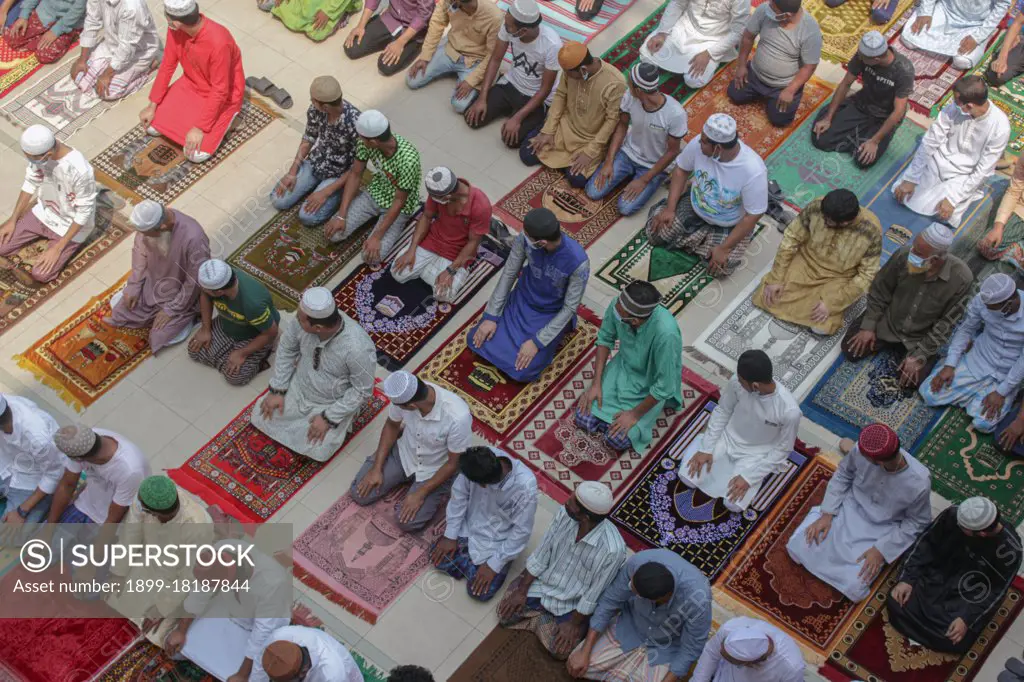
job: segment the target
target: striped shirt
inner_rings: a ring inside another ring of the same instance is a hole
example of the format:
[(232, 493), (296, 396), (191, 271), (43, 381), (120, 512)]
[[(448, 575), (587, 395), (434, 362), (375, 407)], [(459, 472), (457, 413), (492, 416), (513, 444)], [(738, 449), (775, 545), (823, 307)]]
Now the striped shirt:
[(584, 615), (592, 614), (604, 589), (609, 585), (626, 559), (626, 546), (617, 528), (608, 520), (602, 521), (580, 541), (576, 541), (579, 526), (562, 507), (547, 530), (539, 546), (528, 558), (525, 569), (536, 578), (528, 590), (528, 598), (539, 598), (543, 607), (556, 616), (562, 616), (574, 610)]

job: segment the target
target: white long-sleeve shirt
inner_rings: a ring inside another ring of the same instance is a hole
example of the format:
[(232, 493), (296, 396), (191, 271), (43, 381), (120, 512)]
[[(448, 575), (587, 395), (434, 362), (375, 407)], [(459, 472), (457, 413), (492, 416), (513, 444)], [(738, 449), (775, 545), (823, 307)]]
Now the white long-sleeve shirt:
[[(799, 648), (791, 637), (778, 628), (762, 621), (745, 617), (738, 617), (725, 622), (707, 642), (694, 670), (690, 682), (803, 682), (805, 678), (805, 664)], [(743, 627), (750, 627), (764, 632), (774, 642), (774, 651), (765, 661), (755, 666), (738, 666), (725, 660), (721, 652), (723, 643), (729, 634)]]
[[(289, 625), (274, 630), (267, 639), (267, 645), (279, 641), (288, 641), (303, 647), (308, 651), (312, 666), (302, 682), (364, 682), (364, 678), (356, 662), (346, 648), (329, 634), (315, 628)], [(262, 649), (254, 662), (249, 682), (269, 682), (269, 678), (262, 666)]]
[(21, 191), (34, 195), (37, 200), (31, 211), (47, 227), (61, 237), (67, 234), (72, 223), (82, 226), (72, 240), (77, 243), (83, 242), (93, 230), (97, 193), (97, 187), (92, 166), (80, 152), (73, 149), (51, 165), (52, 169), (37, 168), (29, 163)]
[(668, 33), (681, 47), (698, 43), (707, 49), (712, 59), (716, 61), (728, 61), (736, 58), (738, 46), (751, 11), (751, 0), (733, 0), (714, 2), (703, 0), (672, 0), (666, 6), (659, 24), (654, 34)]
[(963, 29), (963, 35), (969, 35), (982, 45), (996, 30), (1009, 9), (1011, 4), (1010, 0), (921, 0), (916, 16), (934, 17), (936, 5), (941, 5), (947, 19), (946, 24), (950, 29)]
[(9, 478), (8, 486), (13, 489), (31, 491), (38, 489), (47, 494), (53, 494), (64, 472), (64, 458), (54, 445), (53, 436), (60, 426), (52, 416), (40, 408), (30, 399), (9, 395), (5, 397), (12, 412), (12, 434), (0, 433), (0, 479)]
[[(1017, 290), (1016, 295), (1021, 298), (1021, 306), (1013, 315), (1007, 316), (998, 311), (989, 310), (981, 300), (980, 294), (974, 296), (968, 305), (965, 315), (950, 343), (944, 365), (956, 368), (962, 357), (968, 369), (974, 377), (994, 377), (1002, 379), (996, 389), (1003, 397), (1010, 397), (1024, 381), (1024, 292)], [(970, 351), (966, 348), (972, 343)]]
[(152, 14), (143, 0), (88, 0), (84, 25), (79, 40), (83, 48), (94, 50), (92, 56), (109, 59), (112, 71), (120, 73), (137, 64), (149, 64), (158, 58), (161, 52), (161, 43)]

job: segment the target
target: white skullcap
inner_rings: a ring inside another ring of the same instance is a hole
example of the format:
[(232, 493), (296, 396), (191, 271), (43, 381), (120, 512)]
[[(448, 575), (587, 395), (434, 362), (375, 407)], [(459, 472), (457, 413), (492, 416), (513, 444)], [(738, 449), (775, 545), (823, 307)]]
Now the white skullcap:
[(131, 225), (137, 230), (141, 232), (149, 231), (159, 226), (163, 219), (164, 215), (164, 209), (162, 205), (155, 201), (147, 199), (141, 202), (133, 208), (130, 218)]
[(996, 520), (998, 513), (996, 505), (988, 498), (977, 496), (966, 499), (957, 506), (957, 522), (961, 528), (971, 531), (980, 531), (989, 527)]
[(458, 178), (451, 169), (443, 166), (437, 166), (428, 171), (425, 177), (425, 184), (428, 194), (434, 197), (444, 197), (454, 192), (458, 184)]
[(377, 110), (367, 110), (359, 115), (356, 122), (356, 131), (360, 136), (368, 138), (376, 138), (389, 129), (389, 121), (383, 113)]
[(583, 507), (594, 514), (601, 515), (606, 515), (611, 511), (613, 504), (613, 497), (610, 489), (605, 485), (601, 483), (593, 481), (586, 481), (579, 484), (575, 491), (576, 498)]
[(980, 289), (980, 296), (982, 301), (985, 305), (1000, 303), (1009, 299), (1017, 290), (1015, 281), (1010, 275), (1003, 273), (998, 273), (987, 276), (982, 282)]
[(389, 375), (384, 381), (381, 386), (384, 393), (394, 404), (399, 405), (407, 403), (412, 399), (416, 392), (418, 381), (414, 375), (405, 371), (396, 371)]
[(26, 154), (35, 155), (41, 155), (51, 150), (57, 142), (52, 131), (46, 126), (40, 124), (36, 124), (28, 127), (22, 134), (20, 138), (20, 144), (22, 149)]
[(232, 273), (232, 269), (225, 261), (218, 259), (211, 259), (202, 263), (199, 268), (198, 275), (200, 286), (204, 289), (211, 291), (219, 290), (225, 287), (231, 279)]
[(4, 395), (0, 394), (0, 415), (8, 408), (8, 403)]
[(934, 222), (922, 232), (922, 237), (928, 244), (937, 249), (944, 251), (949, 249), (954, 239), (954, 232), (947, 226), (937, 222)]
[(309, 317), (315, 319), (323, 319), (332, 315), (336, 310), (336, 304), (330, 290), (324, 287), (312, 287), (303, 292), (300, 302), (300, 309)]
[(724, 649), (729, 656), (738, 661), (746, 663), (758, 660), (768, 652), (770, 645), (770, 640), (767, 634), (762, 631), (750, 626), (743, 626), (729, 633), (723, 643)]
[(880, 32), (873, 30), (864, 34), (861, 39), (859, 45), (859, 51), (863, 56), (871, 58), (878, 57), (886, 53), (888, 49), (888, 45), (885, 39)]
[(727, 114), (721, 113), (717, 113), (710, 116), (705, 123), (703, 127), (704, 134), (713, 142), (721, 144), (731, 142), (736, 138), (737, 132), (737, 124), (734, 118)]
[(173, 17), (177, 17), (186, 16), (193, 12), (197, 7), (196, 0), (164, 0), (164, 10), (166, 15)]
[(537, 23), (541, 17), (540, 9), (536, 0), (512, 0), (508, 10), (510, 15), (520, 24), (529, 25)]

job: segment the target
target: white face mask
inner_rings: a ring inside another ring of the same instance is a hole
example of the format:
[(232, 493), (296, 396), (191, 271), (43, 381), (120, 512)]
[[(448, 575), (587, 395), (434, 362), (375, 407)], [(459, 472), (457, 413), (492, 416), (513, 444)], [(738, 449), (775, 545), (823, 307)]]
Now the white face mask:
[(29, 163), (32, 168), (47, 174), (51, 172), (55, 167), (57, 162), (49, 159), (43, 159), (41, 160), (29, 160)]
[(524, 238), (529, 249), (534, 250), (540, 249), (541, 245), (534, 241), (524, 234)]
[(955, 106), (960, 113), (966, 116), (970, 115), (968, 111), (960, 105), (956, 104)]
[(587, 71), (582, 69), (580, 70), (581, 76), (581, 78), (584, 82), (588, 80), (591, 74)]

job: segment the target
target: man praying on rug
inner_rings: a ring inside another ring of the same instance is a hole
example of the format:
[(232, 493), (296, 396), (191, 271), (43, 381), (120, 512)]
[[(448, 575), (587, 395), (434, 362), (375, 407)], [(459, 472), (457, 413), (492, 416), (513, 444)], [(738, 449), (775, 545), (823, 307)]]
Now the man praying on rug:
[(257, 0), (257, 7), (272, 14), (290, 31), (303, 34), (313, 42), (320, 42), (330, 37), (347, 21), (348, 17), (362, 9), (362, 0)]
[(254, 406), (250, 416), (253, 426), (289, 449), (319, 462), (326, 462), (340, 449), (352, 428), (353, 421), (372, 396), (376, 366), (375, 347), (367, 332), (357, 323), (339, 310), (329, 289), (322, 287), (311, 287), (303, 293), (295, 317), (283, 323), (267, 394)]
[(55, 63), (63, 57), (77, 40), (82, 28), (86, 13), (87, 0), (20, 0), (18, 7), (21, 16), (3, 33), (10, 50), (33, 52), (40, 64)]
[(498, 606), (497, 613), (501, 627), (534, 632), (542, 645), (557, 659), (565, 661), (586, 636), (591, 618), (606, 587), (611, 584), (627, 557), (627, 548), (618, 529), (607, 517), (613, 506), (613, 495), (606, 484), (594, 481), (585, 481), (578, 484), (574, 493), (555, 515), (538, 546), (528, 558), (524, 572), (511, 584)]
[(942, 512), (921, 535), (905, 560), (894, 587), (887, 600), (889, 620), (894, 628), (918, 645), (943, 653), (965, 654), (987, 627), (992, 616), (1002, 603), (1022, 563), (1021, 540), (1011, 525), (1004, 524), (994, 502), (984, 497), (972, 497)]
[(848, 189), (836, 189), (809, 204), (786, 228), (771, 269), (752, 298), (753, 303), (778, 319), (808, 327), (816, 334), (831, 335), (843, 328), (845, 311), (865, 294), (879, 269), (883, 237), (880, 222), (873, 212), (861, 206), (855, 194)]
[[(224, 260), (210, 259), (200, 265), (198, 281), (202, 291), (200, 298), (201, 327), (189, 342), (188, 351), (192, 360), (218, 370), (231, 385), (240, 386), (248, 384), (258, 373), (269, 366), (268, 360), (278, 335), (280, 314), (275, 307), (269, 291), (265, 285), (246, 273), (231, 267)], [(213, 317), (214, 308), (219, 313)]]
[[(537, 0), (513, 0), (509, 5), (480, 85), (480, 95), (465, 112), (465, 120), (472, 129), (480, 128), (500, 117), (508, 117), (502, 125), (501, 138), (508, 148), (518, 148), (525, 143), (526, 136), (543, 125), (546, 112), (552, 101), (555, 87), (559, 79), (559, 51), (562, 45), (561, 37), (550, 25), (543, 23)], [(510, 56), (511, 67), (499, 78), (499, 68), (507, 51)]]
[(531, 536), (538, 499), (536, 476), (526, 464), (502, 451), (484, 446), (472, 446), (459, 457), (459, 473), (452, 487), (446, 513), (446, 526), (444, 537), (438, 540), (432, 549), (431, 559), (437, 568), (457, 580), (466, 579), (469, 598), (483, 602), (491, 600), (505, 582), (511, 564), (525, 549)]
[(1004, 194), (994, 217), (992, 227), (978, 243), (978, 250), (983, 257), (990, 260), (999, 260), (1009, 263), (1018, 271), (1024, 270), (1024, 160), (1024, 156), (1020, 156), (1014, 165), (1010, 184)]
[(616, 68), (591, 55), (586, 46), (579, 42), (567, 41), (559, 51), (558, 60), (563, 72), (542, 128), (527, 135), (527, 139), (519, 151), (520, 158), (526, 166), (544, 165), (553, 169), (565, 169), (570, 186), (580, 189), (584, 187), (606, 154), (612, 135), (618, 124), (620, 103), (626, 88), (625, 78)]
[(391, 263), (391, 275), (397, 282), (402, 283), (418, 278), (430, 286), (437, 301), (449, 303), (455, 301), (469, 277), (469, 269), (477, 255), (480, 243), (489, 230), (493, 207), (485, 193), (444, 166), (437, 166), (426, 174), (425, 181), (428, 197), (423, 210), (419, 217), (408, 249)]
[[(37, 524), (46, 520), (56, 490), (64, 470), (64, 458), (52, 440), (59, 427), (55, 419), (28, 398), (0, 393), (0, 496), (6, 500), (1, 521), (9, 529), (25, 524)], [(4, 535), (0, 533), (0, 545), (6, 544)], [(32, 532), (34, 528), (24, 528), (25, 534)]]
[(843, 340), (842, 347), (846, 361), (856, 362), (885, 349), (892, 349), (899, 358), (898, 374), (901, 387), (918, 387), (922, 379), (931, 373), (941, 346), (951, 334), (963, 311), (962, 303), (971, 289), (973, 275), (966, 263), (949, 252), (953, 239), (952, 230), (938, 223), (933, 223), (908, 244), (892, 255), (874, 278), (868, 291), (866, 309), (862, 316), (851, 324)]
[(510, 253), (486, 308), (481, 323), (467, 333), (467, 346), (475, 353), (494, 365), (512, 380), (525, 383), (536, 380), (553, 359), (565, 334), (575, 328), (577, 310), (582, 301), (589, 275), (589, 259), (583, 247), (570, 236), (562, 232), (556, 216), (550, 209), (541, 207), (529, 210), (523, 220), (523, 232), (513, 242)]
[[(575, 424), (588, 433), (601, 435), (605, 444), (614, 450), (625, 451), (631, 447), (640, 454), (650, 445), (654, 425), (664, 408), (674, 409), (681, 407), (682, 339), (679, 327), (674, 317), (661, 303), (661, 294), (652, 284), (641, 280), (633, 280), (607, 308), (596, 341), (597, 350), (594, 377), (590, 386), (578, 401), (575, 411)], [(613, 359), (609, 358), (617, 343), (618, 348)]]
[(950, 342), (945, 359), (921, 385), (919, 390), (924, 403), (933, 407), (952, 405), (964, 408), (973, 419), (973, 426), (979, 432), (990, 433), (1011, 410), (1024, 378), (1024, 310), (1022, 306), (1022, 293), (1011, 276), (1003, 273), (990, 275), (982, 281), (979, 293), (970, 300), (964, 318)]
[(725, 2), (702, 2), (698, 0), (672, 0), (666, 6), (658, 25), (640, 48), (641, 63), (650, 63), (667, 72), (682, 75), (686, 86), (692, 90), (701, 88), (709, 83), (721, 64), (735, 59), (738, 53), (737, 48), (751, 12), (751, 0), (729, 0)]
[[(847, 72), (827, 107), (820, 111), (812, 129), (811, 142), (818, 150), (851, 153), (854, 163), (860, 168), (870, 167), (883, 156), (896, 130), (906, 116), (910, 95), (913, 89), (915, 73), (913, 63), (905, 56), (892, 49), (879, 31), (869, 31), (862, 36), (858, 51), (847, 65)], [(848, 97), (850, 88), (859, 78), (863, 89)], [(891, 0), (894, 7), (899, 0)]]
[[(821, 58), (823, 39), (818, 23), (812, 15), (802, 10), (801, 0), (769, 0), (756, 8), (749, 18), (741, 39), (734, 77), (728, 88), (727, 95), (736, 105), (763, 101), (767, 119), (773, 126), (784, 127), (793, 123), (800, 105), (804, 86), (812, 77)], [(757, 49), (751, 59), (750, 54), (758, 37)]]
[(861, 429), (856, 447), (843, 457), (837, 470), (829, 482), (822, 503), (812, 508), (787, 542), (787, 552), (793, 560), (856, 603), (870, 596), (872, 583), (886, 565), (894, 563), (914, 542), (931, 522), (930, 475), (928, 469), (900, 447), (899, 437), (892, 429), (880, 422)]
[(454, 393), (423, 381), (409, 372), (395, 371), (383, 382), (382, 389), (391, 402), (376, 450), (368, 456), (351, 484), (350, 494), (354, 502), (362, 506), (373, 504), (399, 486), (408, 486), (406, 493), (395, 507), (399, 529), (410, 533), (420, 531), (429, 524), (449, 492), (459, 469), (459, 457), (470, 445), (472, 434), (472, 416), (466, 402)]
[(287, 211), (301, 202), (298, 218), (302, 225), (310, 227), (323, 223), (338, 210), (350, 170), (354, 164), (358, 141), (356, 122), (361, 112), (343, 98), (341, 86), (333, 76), (319, 76), (313, 80), (310, 89), (311, 104), (306, 114), (306, 126), (295, 157), (289, 170), (278, 182), (270, 195), (272, 206), (279, 211)]
[(497, 40), (505, 16), (495, 3), (477, 0), (454, 0), (450, 2), (439, 2), (434, 9), (420, 55), (406, 74), (406, 85), (412, 89), (418, 89), (443, 76), (456, 75), (457, 85), (451, 97), (451, 104), (456, 113), (463, 114), (477, 97)]
[[(380, 264), (399, 238), (410, 219), (420, 206), (419, 188), (422, 174), (420, 154), (416, 147), (405, 138), (392, 132), (389, 121), (380, 111), (370, 110), (360, 114), (356, 122), (356, 130), (359, 136), (354, 161), (348, 173), (338, 210), (325, 226), (325, 238), (334, 243), (342, 242), (363, 226), (376, 221), (362, 248), (363, 259), (368, 265)], [(362, 175), (368, 164), (372, 172), (372, 178), (366, 189), (362, 189)]]
[(736, 378), (729, 381), (705, 431), (691, 442), (684, 453), (678, 475), (680, 482), (692, 488), (699, 489), (711, 499), (721, 498), (726, 508), (734, 512), (742, 512), (750, 505), (767, 476), (782, 471), (794, 446), (801, 415), (798, 403), (787, 388), (774, 380), (771, 360), (763, 350), (748, 350), (741, 354), (737, 363)]
[(693, 672), (689, 682), (803, 682), (805, 678), (805, 663), (800, 648), (792, 638), (781, 629), (764, 621), (746, 617), (735, 617), (723, 624), (707, 642)]
[[(164, 6), (168, 24), (168, 30), (163, 58), (149, 96), (150, 103), (140, 112), (139, 118), (150, 136), (164, 136), (182, 147), (186, 158), (193, 163), (202, 163), (212, 158), (240, 114), (245, 94), (245, 79), (239, 46), (225, 27), (201, 14), (195, 0), (165, 0)], [(171, 79), (180, 65), (183, 75), (172, 84)]]
[[(35, 288), (57, 278), (67, 263), (93, 231), (96, 206), (97, 190), (93, 168), (80, 152), (57, 140), (46, 126), (36, 124), (27, 128), (20, 137), (20, 146), (28, 162), (23, 185), (11, 216), (0, 228), (0, 268), (12, 271), (21, 284)], [(28, 276), (9, 257), (38, 240), (46, 240), (47, 248), (39, 255)]]
[(382, 0), (365, 0), (363, 11), (357, 23), (349, 33), (344, 44), (345, 55), (351, 60), (356, 60), (377, 52), (382, 52), (377, 61), (378, 72), (384, 76), (390, 76), (403, 70), (420, 54), (426, 31), (435, 7), (435, 0), (389, 0), (384, 11), (376, 15)]
[(922, 0), (905, 23), (901, 36), (902, 43), (909, 48), (952, 58), (952, 67), (964, 71), (970, 70), (980, 63), (990, 40), (995, 33), (1010, 7), (1011, 0)]
[(739, 266), (751, 240), (758, 221), (768, 208), (768, 181), (766, 164), (755, 151), (739, 140), (736, 121), (730, 115), (719, 113), (708, 118), (703, 127), (701, 135), (690, 141), (676, 159), (667, 198), (654, 205), (650, 211), (645, 229), (650, 245), (686, 251), (706, 260), (709, 273), (713, 276), (728, 275)]
[(149, 339), (150, 348), (155, 353), (167, 346), (182, 342), (189, 337), (200, 309), (201, 290), (198, 279), (199, 266), (210, 259), (210, 241), (202, 227), (189, 215), (147, 199), (134, 206), (129, 222), (136, 231), (132, 254), (132, 271), (123, 290), (111, 298), (112, 314), (104, 321), (113, 326), (133, 328), (150, 328)]
[(654, 65), (638, 61), (631, 67), (629, 89), (623, 95), (620, 105), (619, 121), (602, 163), (586, 185), (586, 196), (595, 201), (601, 201), (625, 180), (630, 180), (620, 195), (617, 206), (620, 215), (627, 216), (636, 213), (663, 183), (667, 176), (667, 170), (679, 153), (681, 140), (687, 131), (687, 114), (680, 103), (659, 91), (659, 70)]
[(81, 53), (71, 68), (71, 77), (82, 93), (94, 93), (103, 100), (118, 100), (137, 91), (147, 82), (152, 71), (158, 67), (161, 58), (162, 46), (153, 17), (147, 4), (142, 0), (88, 0), (84, 28), (80, 37)]
[(669, 549), (651, 549), (635, 553), (619, 570), (615, 578), (601, 595), (584, 642), (570, 655), (566, 665), (570, 675), (596, 681), (615, 682), (626, 679), (641, 679), (656, 682), (675, 682), (685, 679), (707, 641), (712, 624), (712, 595), (708, 579), (694, 566)]
[(298, 625), (287, 625), (274, 631), (268, 639), (268, 643), (256, 660), (252, 673), (248, 678), (248, 682), (275, 682), (289, 680), (300, 680), (304, 682), (364, 682), (364, 677), (357, 663), (345, 646), (326, 632), (317, 628)]
[(1007, 115), (989, 101), (987, 85), (980, 75), (966, 75), (953, 85), (953, 102), (942, 109), (921, 140), (909, 166), (891, 187), (895, 198), (917, 214), (934, 217), (938, 220), (957, 227), (971, 203), (982, 197), (984, 182), (992, 175), (1009, 142), (1010, 126)]
[(985, 80), (993, 87), (1001, 87), (1014, 80), (1018, 79), (1024, 72), (1024, 44), (1021, 40), (1021, 32), (1024, 27), (1024, 13), (1015, 6), (1020, 3), (1014, 3), (1013, 19), (1003, 36), (999, 51), (994, 56), (984, 73)]

